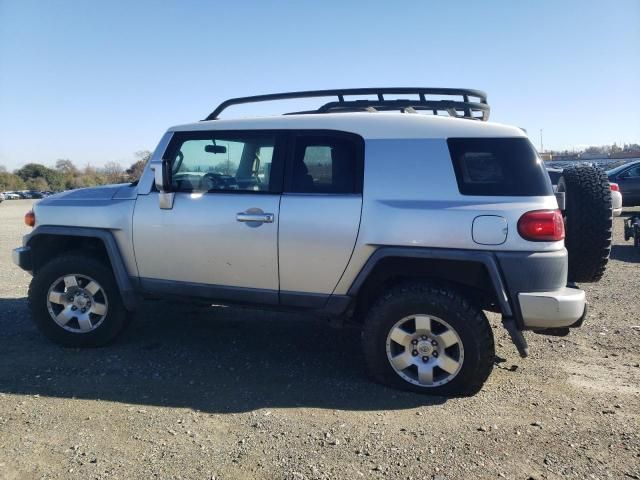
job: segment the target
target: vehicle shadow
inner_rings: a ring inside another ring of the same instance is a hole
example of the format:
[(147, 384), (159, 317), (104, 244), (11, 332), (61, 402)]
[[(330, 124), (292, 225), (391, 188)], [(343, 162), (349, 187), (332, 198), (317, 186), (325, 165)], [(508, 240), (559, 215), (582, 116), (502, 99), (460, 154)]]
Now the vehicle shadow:
[(633, 263), (640, 263), (640, 248), (634, 247), (632, 239), (629, 244), (614, 244), (611, 249), (610, 258), (616, 260)]
[(355, 410), (403, 409), (444, 403), (447, 399), (397, 391), (378, 385), (367, 378), (360, 348), (360, 332), (356, 329), (333, 329), (324, 322), (297, 314), (269, 312), (245, 309), (216, 307), (205, 310), (158, 302), (144, 305), (126, 332), (111, 346), (95, 349), (69, 349), (56, 346), (40, 334), (29, 319), (25, 298), (19, 299), (0, 299), (0, 351), (3, 357), (0, 367), (0, 392), (70, 398), (96, 399), (135, 404), (182, 407), (213, 413), (244, 412), (262, 408), (303, 407)]

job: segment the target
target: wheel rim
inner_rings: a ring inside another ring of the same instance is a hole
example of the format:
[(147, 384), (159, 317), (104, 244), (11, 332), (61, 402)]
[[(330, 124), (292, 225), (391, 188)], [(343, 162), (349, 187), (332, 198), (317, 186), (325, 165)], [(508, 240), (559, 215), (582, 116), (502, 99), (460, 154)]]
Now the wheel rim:
[(100, 284), (89, 276), (78, 274), (69, 274), (59, 278), (51, 284), (47, 294), (47, 308), (52, 319), (61, 327), (68, 331), (75, 333), (86, 333), (97, 329), (107, 316), (108, 308), (107, 296)]
[(386, 342), (386, 353), (391, 366), (398, 375), (409, 383), (426, 388), (440, 386), (453, 380), (459, 373), (464, 361), (464, 351), (462, 342), (458, 334), (452, 326), (440, 318), (431, 315), (417, 314), (405, 317), (400, 320), (390, 329)]

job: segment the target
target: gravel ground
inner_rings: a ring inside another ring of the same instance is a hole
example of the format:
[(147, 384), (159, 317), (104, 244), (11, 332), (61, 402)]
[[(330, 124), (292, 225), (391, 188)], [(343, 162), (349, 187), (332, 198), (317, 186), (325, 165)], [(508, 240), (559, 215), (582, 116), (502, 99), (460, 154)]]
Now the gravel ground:
[(640, 289), (640, 253), (622, 239), (622, 220), (616, 219), (615, 240), (609, 269), (601, 283), (585, 286), (592, 306), (585, 326), (564, 339), (527, 334), (531, 350), (531, 358), (521, 360), (493, 315), (499, 362), (483, 390), (473, 398), (449, 399), (398, 392), (370, 382), (364, 372), (357, 330), (335, 330), (322, 322), (295, 315), (223, 307), (204, 311), (157, 304), (148, 304), (114, 346), (91, 350), (62, 349), (46, 341), (30, 322), (25, 298), (30, 277), (11, 263), (10, 251), (27, 231), (21, 219), (30, 201), (5, 201), (0, 208), (0, 478), (70, 478), (295, 479), (356, 478), (445, 479), (494, 478), (535, 479), (640, 478)]

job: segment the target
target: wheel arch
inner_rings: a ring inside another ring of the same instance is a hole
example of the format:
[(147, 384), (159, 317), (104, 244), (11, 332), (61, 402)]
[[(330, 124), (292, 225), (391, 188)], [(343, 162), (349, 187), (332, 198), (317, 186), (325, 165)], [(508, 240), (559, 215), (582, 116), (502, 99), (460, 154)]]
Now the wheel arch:
[(355, 300), (354, 305), (355, 317), (360, 319), (370, 304), (385, 290), (401, 282), (411, 280), (432, 281), (451, 285), (466, 294), (486, 308), (495, 303), (496, 310), (506, 317), (512, 317), (514, 313), (510, 303), (508, 291), (503, 281), (497, 259), (489, 252), (407, 247), (382, 247), (374, 252), (354, 280), (348, 292), (348, 296)]
[(32, 233), (25, 238), (24, 245), (30, 249), (31, 255), (31, 264), (34, 274), (50, 259), (63, 253), (79, 249), (89, 251), (95, 256), (110, 266), (119, 289), (125, 308), (130, 311), (135, 310), (137, 303), (137, 297), (117, 244), (112, 232), (108, 230), (94, 228), (76, 227), (50, 226), (38, 226)]

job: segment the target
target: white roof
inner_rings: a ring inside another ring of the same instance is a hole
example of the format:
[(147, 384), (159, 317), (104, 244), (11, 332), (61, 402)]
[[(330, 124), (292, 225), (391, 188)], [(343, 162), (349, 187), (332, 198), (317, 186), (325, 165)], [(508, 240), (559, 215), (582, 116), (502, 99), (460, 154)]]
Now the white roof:
[(449, 117), (413, 113), (365, 112), (345, 113), (306, 114), (211, 120), (171, 127), (168, 131), (244, 130), (289, 129), (321, 129), (345, 131), (358, 134), (366, 139), (417, 138), (480, 137), (526, 137), (525, 133), (519, 128), (496, 123)]

